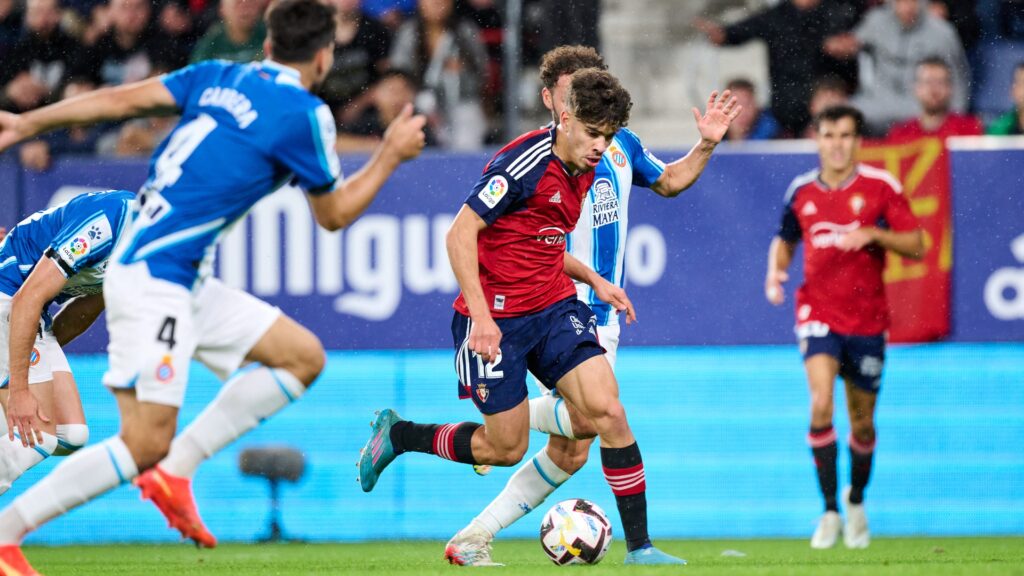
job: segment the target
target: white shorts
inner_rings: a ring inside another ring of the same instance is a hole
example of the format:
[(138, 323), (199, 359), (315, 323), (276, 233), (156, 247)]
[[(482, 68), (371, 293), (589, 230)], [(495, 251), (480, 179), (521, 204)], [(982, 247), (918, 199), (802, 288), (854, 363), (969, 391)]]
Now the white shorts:
[(240, 290), (228, 287), (215, 278), (209, 278), (194, 293), (179, 285), (151, 277), (145, 262), (125, 266), (111, 263), (106, 275), (104, 293), (110, 337), (109, 352), (110, 365), (103, 381), (106, 386), (120, 389), (135, 388), (137, 400), (171, 406), (180, 407), (184, 399), (191, 359), (195, 358), (224, 380), (240, 367), (248, 353), (281, 315), (280, 310)]
[[(599, 343), (606, 349), (605, 357), (614, 371), (617, 357), (617, 350), (620, 338), (620, 324), (613, 324), (615, 325), (601, 326), (597, 327)], [(534, 381), (538, 388), (542, 394), (550, 394), (557, 392), (553, 389), (549, 389), (534, 377)]]
[[(30, 359), (28, 381), (29, 385), (53, 380), (53, 372), (71, 372), (68, 362), (52, 331), (45, 329), (40, 321)], [(9, 371), (9, 334), (10, 326), (9, 321), (12, 298), (5, 294), (0, 294), (0, 389), (8, 387)]]

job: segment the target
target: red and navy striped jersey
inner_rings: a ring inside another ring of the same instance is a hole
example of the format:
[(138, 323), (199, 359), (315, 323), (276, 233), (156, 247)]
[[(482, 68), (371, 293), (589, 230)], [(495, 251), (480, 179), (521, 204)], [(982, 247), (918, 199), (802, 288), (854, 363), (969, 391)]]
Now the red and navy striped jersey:
[[(564, 272), (566, 235), (574, 229), (580, 217), (583, 200), (594, 179), (594, 172), (590, 171), (574, 176), (553, 151), (557, 127), (527, 133), (504, 147), (490, 161), (465, 203), (489, 225), (478, 236), (478, 251), (481, 285), (493, 316), (503, 318), (520, 316), (539, 311), (558, 301), (577, 294), (573, 282)], [(470, 314), (461, 293), (454, 303), (454, 309), (465, 315)]]
[(918, 224), (902, 191), (900, 183), (887, 171), (860, 164), (853, 175), (837, 189), (831, 189), (820, 180), (818, 169), (797, 177), (789, 187), (779, 236), (792, 244), (804, 240), (804, 282), (796, 294), (797, 333), (802, 337), (824, 327), (843, 335), (874, 335), (883, 333), (889, 326), (889, 316), (883, 280), (885, 249), (873, 244), (856, 251), (843, 251), (836, 244), (842, 236), (857, 228), (870, 226), (888, 228), (898, 232), (910, 231), (918, 228)]

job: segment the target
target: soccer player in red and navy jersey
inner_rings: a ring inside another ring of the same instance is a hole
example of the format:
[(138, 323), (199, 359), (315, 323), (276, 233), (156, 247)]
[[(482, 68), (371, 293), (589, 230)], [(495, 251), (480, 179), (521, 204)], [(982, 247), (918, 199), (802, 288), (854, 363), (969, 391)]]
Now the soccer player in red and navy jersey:
[[(804, 282), (796, 294), (796, 329), (811, 391), (811, 424), (808, 438), (816, 464), (819, 483), (825, 502), (825, 511), (811, 540), (812, 548), (831, 548), (842, 530), (848, 548), (863, 548), (869, 545), (869, 532), (863, 504), (864, 491), (870, 476), (875, 443), (874, 410), (880, 386), (889, 317), (883, 280), (886, 250), (910, 258), (920, 258), (924, 251), (923, 235), (897, 180), (888, 172), (857, 163), (855, 156), (860, 144), (864, 121), (859, 110), (844, 105), (825, 109), (814, 121), (821, 168), (797, 177), (788, 189), (781, 227), (769, 250), (765, 292), (769, 302), (778, 306), (785, 300), (782, 286), (799, 241), (804, 243)], [(844, 378), (850, 421), (851, 486), (844, 492), (846, 527), (842, 528), (837, 499), (837, 437), (832, 425), (834, 381), (838, 375)]]
[[(646, 483), (641, 455), (618, 397), (618, 385), (596, 333), (597, 318), (588, 306), (577, 299), (573, 279), (588, 281), (587, 267), (565, 252), (565, 238), (575, 227), (599, 162), (615, 135), (627, 123), (631, 104), (629, 94), (609, 72), (586, 68), (573, 73), (558, 126), (525, 134), (502, 149), (490, 162), (449, 229), (447, 242), (450, 261), (462, 291), (456, 301), (452, 328), (456, 352), (455, 365), (462, 393), (470, 395), (484, 418), (484, 423), (420, 424), (400, 419), (391, 409), (381, 411), (359, 463), (362, 489), (371, 491), (381, 471), (401, 452), (423, 452), (463, 463), (512, 466), (520, 462), (528, 446), (530, 419), (526, 374), (531, 371), (546, 387), (554, 388), (592, 423), (601, 441), (601, 461), (621, 514), (630, 564), (683, 564), (681, 560), (652, 547), (647, 531)], [(635, 313), (621, 289), (607, 283), (595, 283), (603, 298), (631, 318)]]

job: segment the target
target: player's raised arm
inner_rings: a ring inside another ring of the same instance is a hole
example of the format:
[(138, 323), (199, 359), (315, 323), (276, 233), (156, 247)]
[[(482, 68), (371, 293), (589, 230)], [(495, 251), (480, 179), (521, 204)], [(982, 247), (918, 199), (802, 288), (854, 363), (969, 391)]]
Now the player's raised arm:
[(100, 89), (19, 115), (0, 111), (0, 152), (19, 142), (62, 127), (77, 125), (87, 125), (145, 115), (171, 114), (178, 108), (175, 99), (159, 77), (125, 85)]
[(14, 428), (18, 427), (23, 446), (31, 446), (42, 442), (42, 431), (39, 427), (39, 422), (49, 422), (49, 418), (41, 410), (35, 398), (29, 390), (28, 378), (30, 359), (41, 317), (46, 304), (56, 298), (67, 280), (55, 260), (44, 256), (39, 261), (32, 272), (11, 300), (9, 341), (9, 369), (10, 375), (7, 419), (9, 440), (14, 441)]
[(421, 115), (414, 115), (411, 103), (405, 107), (400, 115), (392, 121), (370, 159), (362, 168), (327, 194), (309, 196), (311, 208), (318, 224), (329, 230), (337, 230), (349, 225), (365, 211), (387, 179), (401, 163), (419, 155), (425, 144), (425, 134), (423, 130), (427, 119)]
[(446, 245), (450, 263), (473, 321), (469, 337), (469, 347), (487, 363), (492, 362), (498, 354), (502, 334), (492, 316), (482, 288), (479, 272), (478, 235), (488, 224), (468, 205), (463, 205), (452, 224), (446, 236)]
[(742, 109), (728, 89), (720, 95), (717, 91), (712, 92), (708, 100), (706, 109), (703, 114), (696, 108), (692, 109), (701, 138), (685, 156), (667, 165), (663, 173), (650, 188), (658, 194), (667, 197), (677, 196), (692, 185), (702, 173), (716, 146), (722, 141), (731, 123), (738, 115)]

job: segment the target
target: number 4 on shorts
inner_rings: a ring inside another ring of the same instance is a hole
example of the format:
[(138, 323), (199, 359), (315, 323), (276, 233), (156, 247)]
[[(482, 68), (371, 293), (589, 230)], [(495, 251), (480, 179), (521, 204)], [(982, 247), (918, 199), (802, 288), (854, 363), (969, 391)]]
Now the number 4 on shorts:
[(174, 317), (166, 317), (158, 333), (157, 339), (159, 342), (163, 342), (167, 344), (169, 350), (174, 348), (176, 344), (175, 336), (176, 320)]

